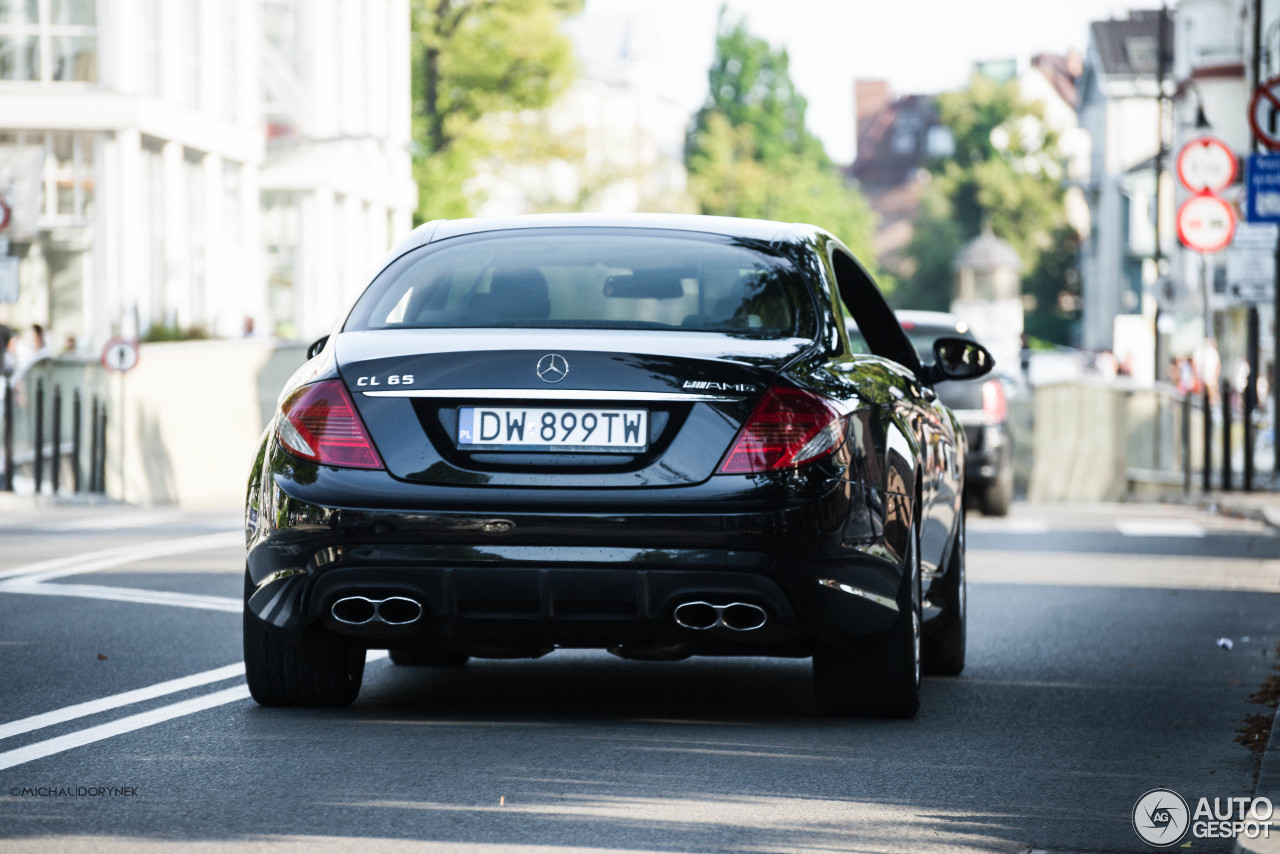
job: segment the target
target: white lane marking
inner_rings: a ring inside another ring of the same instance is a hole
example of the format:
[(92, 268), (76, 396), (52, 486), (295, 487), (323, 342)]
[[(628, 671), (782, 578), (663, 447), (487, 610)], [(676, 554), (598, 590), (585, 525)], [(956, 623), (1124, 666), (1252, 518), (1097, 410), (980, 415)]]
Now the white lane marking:
[(1117, 520), (1113, 525), (1121, 535), (1136, 537), (1173, 537), (1202, 538), (1206, 536), (1205, 529), (1189, 522), (1182, 522), (1154, 519)]
[(243, 675), (244, 671), (243, 661), (233, 664), (98, 699), (85, 702), (0, 725), (0, 740), (101, 712), (145, 701)]
[(32, 744), (0, 754), (0, 771), (12, 767), (177, 718), (219, 706), (247, 699), (250, 695), (247, 686), (242, 685), (183, 701), (68, 734)]
[(241, 613), (244, 602), (239, 598), (214, 596), (99, 585), (38, 583), (26, 577), (0, 582), (0, 593), (13, 593), (50, 596), (58, 596), (161, 605), (209, 610), (231, 613)]
[(974, 531), (1031, 534), (1044, 534), (1050, 532), (1050, 527), (1048, 523), (1040, 520), (1022, 519), (972, 518), (966, 522), (968, 529)]
[(158, 511), (147, 513), (128, 512), (112, 514), (94, 515), (77, 519), (34, 526), (34, 530), (57, 532), (96, 530), (115, 530), (145, 527), (174, 521), (180, 517), (180, 511)]
[[(249, 698), (250, 694), (246, 684), (230, 688), (129, 716), (121, 719), (32, 744), (0, 754), (0, 771), (9, 768), (177, 718)], [(366, 651), (366, 664), (387, 659), (389, 654), (386, 650)], [(140, 691), (147, 691), (183, 680), (172, 680)], [(74, 706), (46, 714), (53, 715), (67, 712), (80, 707)], [(195, 679), (219, 672), (215, 670), (185, 678)], [(242, 663), (218, 670), (243, 669)], [(82, 706), (106, 702), (115, 698), (105, 698)], [(110, 706), (95, 711), (103, 711), (117, 706)]]
[(243, 534), (237, 530), (219, 533), (122, 546), (29, 564), (0, 572), (0, 579), (23, 576), (35, 581), (43, 581), (66, 576), (115, 568), (131, 562), (237, 545), (243, 545)]

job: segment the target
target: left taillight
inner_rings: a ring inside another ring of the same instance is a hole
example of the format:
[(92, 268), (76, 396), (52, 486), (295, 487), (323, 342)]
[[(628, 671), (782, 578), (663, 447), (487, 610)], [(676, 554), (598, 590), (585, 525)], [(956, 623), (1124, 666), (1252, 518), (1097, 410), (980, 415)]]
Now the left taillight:
[(299, 388), (284, 401), (278, 428), (278, 438), (285, 449), (295, 456), (324, 465), (369, 469), (382, 469), (383, 464), (343, 384), (336, 380), (328, 380)]

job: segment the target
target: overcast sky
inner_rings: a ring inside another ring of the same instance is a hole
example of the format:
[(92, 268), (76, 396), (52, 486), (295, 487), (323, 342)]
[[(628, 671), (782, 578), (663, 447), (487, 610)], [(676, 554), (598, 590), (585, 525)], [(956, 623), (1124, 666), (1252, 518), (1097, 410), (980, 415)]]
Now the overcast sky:
[[(793, 79), (810, 103), (809, 122), (835, 160), (847, 163), (853, 152), (852, 80), (859, 77), (889, 79), (895, 94), (929, 93), (962, 87), (973, 61), (1007, 58), (1026, 59), (1038, 52), (1064, 53), (1072, 46), (1084, 53), (1089, 21), (1124, 16), (1127, 8), (1157, 8), (1157, 2), (1127, 3), (1112, 0), (726, 0), (730, 15), (744, 16), (752, 32), (789, 51)], [(721, 0), (587, 0), (583, 19), (573, 25), (580, 44), (589, 52), (593, 33), (616, 28), (623, 19), (631, 20), (657, 55), (662, 70), (660, 83), (663, 93), (694, 111), (706, 98), (706, 71), (713, 56), (715, 28)]]

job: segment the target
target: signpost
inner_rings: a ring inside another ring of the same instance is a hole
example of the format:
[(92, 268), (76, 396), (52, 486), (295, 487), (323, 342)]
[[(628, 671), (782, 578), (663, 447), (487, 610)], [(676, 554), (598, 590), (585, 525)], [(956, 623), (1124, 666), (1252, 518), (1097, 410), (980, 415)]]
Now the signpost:
[(119, 416), (116, 420), (120, 426), (119, 455), (120, 496), (121, 500), (127, 500), (125, 489), (125, 414), (127, 410), (124, 379), (126, 373), (138, 365), (139, 357), (138, 342), (121, 336), (114, 336), (105, 343), (101, 356), (101, 362), (106, 370), (117, 373), (119, 377)]

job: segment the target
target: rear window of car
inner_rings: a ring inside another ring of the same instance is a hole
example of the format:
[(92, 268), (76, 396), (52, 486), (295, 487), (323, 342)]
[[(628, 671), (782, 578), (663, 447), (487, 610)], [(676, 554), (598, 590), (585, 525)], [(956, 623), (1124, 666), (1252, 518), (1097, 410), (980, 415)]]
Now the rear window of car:
[(420, 248), (397, 260), (374, 281), (355, 306), (344, 327), (345, 331), (476, 327), (639, 329), (645, 328), (729, 332), (754, 338), (811, 337), (815, 324), (813, 299), (803, 277), (786, 257), (765, 244), (714, 235), (630, 230), (573, 230), (527, 229), (452, 239)]

